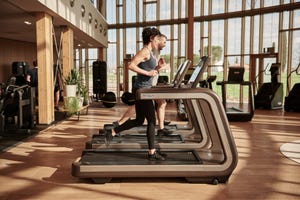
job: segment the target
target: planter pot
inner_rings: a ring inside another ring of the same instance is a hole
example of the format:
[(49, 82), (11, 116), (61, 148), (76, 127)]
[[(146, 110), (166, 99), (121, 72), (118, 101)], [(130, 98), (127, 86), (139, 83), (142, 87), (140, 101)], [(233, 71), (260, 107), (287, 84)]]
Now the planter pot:
[(89, 102), (89, 98), (88, 97), (84, 97), (83, 100), (83, 106), (87, 105), (91, 102)]
[(84, 99), (83, 97), (76, 97), (78, 98), (78, 103), (80, 109), (83, 105)]
[(77, 85), (65, 85), (65, 96), (68, 97), (76, 97), (77, 87)]
[(78, 112), (82, 106), (82, 99), (77, 97), (64, 97), (64, 107), (68, 114), (74, 114)]

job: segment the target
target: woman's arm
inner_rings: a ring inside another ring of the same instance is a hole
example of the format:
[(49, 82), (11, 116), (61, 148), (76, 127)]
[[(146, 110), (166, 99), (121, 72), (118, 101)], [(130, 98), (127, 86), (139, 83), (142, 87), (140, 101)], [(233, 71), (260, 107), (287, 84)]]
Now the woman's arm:
[(170, 65), (165, 62), (164, 58), (160, 58), (158, 62), (158, 67), (157, 65), (156, 70), (161, 71), (162, 70), (169, 69)]
[(128, 67), (131, 70), (139, 74), (141, 74), (146, 76), (150, 76), (150, 77), (155, 76), (159, 73), (158, 72), (157, 70), (153, 70), (147, 71), (142, 69), (138, 67), (138, 64), (147, 60), (150, 58), (150, 53), (148, 49), (144, 48), (138, 52), (133, 58)]

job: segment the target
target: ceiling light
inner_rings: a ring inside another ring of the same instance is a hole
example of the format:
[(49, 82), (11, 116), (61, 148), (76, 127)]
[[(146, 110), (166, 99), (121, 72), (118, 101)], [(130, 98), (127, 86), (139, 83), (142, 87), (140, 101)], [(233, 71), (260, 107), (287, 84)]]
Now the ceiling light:
[(83, 18), (85, 15), (85, 6), (83, 5), (81, 5), (81, 12)]
[(101, 34), (103, 30), (103, 27), (101, 23), (100, 26), (100, 30), (99, 28), (100, 32)]
[(27, 25), (31, 25), (32, 23), (28, 21), (24, 21), (25, 24)]
[(70, 0), (70, 6), (73, 7), (75, 3), (75, 0)]
[(91, 13), (90, 12), (88, 16), (89, 20), (89, 23), (91, 23), (93, 18)]
[(98, 26), (98, 22), (96, 18), (95, 20), (95, 28), (96, 30)]

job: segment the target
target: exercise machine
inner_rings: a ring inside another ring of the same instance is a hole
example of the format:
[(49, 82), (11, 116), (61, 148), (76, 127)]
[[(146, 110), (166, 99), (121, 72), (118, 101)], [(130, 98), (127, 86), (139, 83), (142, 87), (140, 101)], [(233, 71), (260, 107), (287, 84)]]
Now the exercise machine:
[(215, 75), (211, 75), (207, 77), (206, 80), (200, 81), (200, 87), (204, 88), (208, 88), (212, 90), (213, 89), (212, 87), (212, 83), (216, 80), (217, 76)]
[[(115, 148), (145, 148), (147, 145), (147, 143), (145, 131), (145, 127), (138, 127), (128, 130), (130, 131), (125, 131), (117, 137), (115, 137), (111, 145)], [(196, 67), (189, 81), (185, 85), (179, 84), (183, 80), (183, 75), (181, 75), (182, 78), (178, 78), (178, 83), (171, 86), (177, 88), (176, 86), (190, 88), (195, 88), (198, 84), (201, 79), (203, 74), (206, 70), (207, 67), (208, 57), (204, 57), (200, 65)], [(167, 136), (161, 136), (156, 138), (158, 143), (162, 146), (172, 146), (179, 143), (184, 143), (184, 139), (182, 138), (180, 134), (174, 133)], [(113, 125), (107, 124), (99, 135), (93, 135), (91, 141), (86, 142), (86, 148), (101, 148), (105, 147), (104, 140), (104, 135), (100, 134), (107, 130), (112, 128)], [(182, 126), (165, 126), (175, 131), (179, 130), (183, 132), (185, 131), (204, 132), (206, 131), (200, 131), (201, 127), (193, 127), (190, 125), (194, 123), (189, 122), (189, 126), (184, 125)], [(184, 115), (191, 116), (188, 120), (194, 120), (194, 116), (195, 114), (193, 109), (189, 109), (189, 102), (185, 100), (181, 100), (181, 105), (184, 106)], [(203, 142), (200, 146), (204, 146), (208, 144), (208, 140), (206, 136), (202, 136), (198, 135), (196, 142), (200, 143)], [(170, 88), (172, 87), (160, 86), (156, 86), (153, 88)], [(191, 61), (186, 61), (185, 68), (187, 68)], [(136, 133), (140, 131), (139, 130), (143, 133)], [(132, 133), (133, 130), (135, 133)], [(203, 140), (201, 139), (206, 138)]]
[(103, 103), (104, 107), (108, 108), (112, 108), (113, 107), (116, 105), (117, 101), (115, 93), (111, 92), (107, 92), (100, 98), (99, 102), (100, 101)]
[(24, 62), (13, 62), (12, 67), (13, 74), (7, 86), (3, 88), (1, 93), (0, 120), (0, 130), (2, 134), (10, 130), (30, 132), (30, 130), (35, 126), (36, 116), (34, 111), (36, 99), (35, 94), (35, 87), (30, 87), (26, 82), (25, 77), (29, 68), (28, 64)]
[(176, 145), (179, 147), (171, 149), (161, 148), (161, 152), (167, 154), (166, 161), (150, 161), (146, 159), (147, 149), (116, 149), (112, 148), (106, 149), (88, 149), (83, 151), (81, 157), (75, 160), (72, 164), (72, 175), (79, 178), (89, 178), (98, 183), (105, 183), (116, 177), (183, 177), (189, 182), (226, 183), (236, 166), (238, 161), (237, 149), (231, 132), (226, 114), (218, 96), (212, 91), (206, 88), (146, 88), (137, 90), (137, 99), (143, 100), (156, 99), (182, 99), (191, 101), (192, 108), (196, 114), (193, 121), (193, 127), (201, 127), (205, 129), (205, 134), (209, 135), (212, 141), (210, 147), (202, 147), (195, 144), (185, 148), (179, 148), (181, 145), (185, 145), (186, 143)]
[[(208, 56), (204, 56), (202, 57), (201, 57), (200, 61), (196, 67), (194, 68), (193, 72), (189, 78), (189, 79), (185, 84), (181, 84), (180, 87), (189, 88), (196, 88), (200, 82), (201, 83), (203, 80), (203, 75), (207, 68), (209, 62), (209, 58)], [(184, 121), (186, 121), (191, 120), (187, 117), (190, 116), (186, 113), (188, 113), (186, 103), (187, 105), (187, 102), (183, 100), (179, 99), (178, 101), (177, 99), (177, 113), (180, 119)]]
[[(248, 81), (244, 81), (244, 67), (229, 67), (228, 77), (227, 81), (220, 81), (216, 83), (222, 87), (222, 100), (225, 111), (229, 121), (251, 121), (253, 117), (254, 113), (254, 105), (253, 86), (252, 82)], [(248, 103), (246, 107), (245, 107), (244, 103), (242, 103), (241, 99), (238, 104), (231, 103), (229, 104), (227, 101), (227, 86), (230, 85), (239, 85), (240, 87), (244, 86), (248, 87)], [(234, 105), (235, 106), (228, 106), (230, 105)]]
[(98, 60), (93, 62), (93, 68), (92, 66), (93, 74), (93, 94), (97, 101), (101, 99), (107, 92), (107, 65), (105, 61), (102, 61)]
[(257, 93), (254, 97), (255, 108), (274, 109), (281, 109), (283, 105), (283, 84), (279, 82), (278, 81), (278, 77), (280, 70), (280, 63), (272, 63), (272, 64), (269, 70), (271, 73), (271, 82), (265, 83), (260, 87)]
[[(128, 148), (132, 147), (139, 148), (145, 148), (147, 145), (145, 130), (146, 126), (141, 126), (133, 128), (128, 131), (123, 131), (124, 134), (120, 134), (116, 137), (112, 145), (116, 148)], [(174, 78), (172, 83), (165, 84), (161, 84), (153, 87), (154, 88), (178, 88), (181, 83), (182, 82), (191, 62), (191, 61), (187, 59), (180, 66)], [(100, 129), (98, 134), (93, 135), (91, 141), (86, 142), (86, 149), (97, 148), (101, 148), (105, 147), (104, 135), (105, 131), (112, 128), (112, 124), (104, 124), (104, 130)], [(164, 142), (170, 143), (179, 142), (183, 142), (182, 137), (178, 134), (174, 134), (167, 136), (157, 137), (158, 142)], [(170, 129), (177, 129), (177, 125), (169, 125), (165, 127), (167, 127)], [(137, 132), (142, 131), (142, 134)], [(131, 132), (134, 131), (134, 133)]]
[[(176, 74), (171, 83), (158, 83), (158, 85), (152, 87), (156, 87), (160, 88), (164, 87), (171, 88), (177, 88), (181, 85), (188, 70), (191, 63), (192, 62), (188, 59), (187, 59), (182, 63), (180, 64)], [(133, 77), (133, 81), (132, 82), (134, 83), (136, 77), (137, 76)]]
[[(296, 83), (293, 87), (292, 89), (285, 98), (284, 106), (284, 110), (287, 111), (295, 111), (300, 112), (300, 83)], [(295, 70), (294, 70), (289, 74), (287, 79), (289, 79), (289, 77), (295, 72), (298, 76), (300, 73), (300, 62)], [(290, 88), (289, 85), (288, 88)]]

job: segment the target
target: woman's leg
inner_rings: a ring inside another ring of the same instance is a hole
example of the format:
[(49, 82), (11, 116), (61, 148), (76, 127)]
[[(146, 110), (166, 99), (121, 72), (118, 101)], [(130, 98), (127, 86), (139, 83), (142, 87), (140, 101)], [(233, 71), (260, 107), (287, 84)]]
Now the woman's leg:
[(168, 135), (172, 134), (172, 131), (168, 130), (164, 125), (165, 121), (165, 111), (167, 104), (166, 100), (162, 99), (158, 99), (160, 100), (156, 100), (157, 104), (156, 113), (157, 111), (158, 124), (159, 128), (157, 132), (157, 135), (160, 136), (164, 135)]
[(147, 131), (148, 151), (148, 160), (153, 161), (159, 160), (161, 161), (166, 159), (164, 158), (168, 155), (160, 153), (159, 151), (155, 149), (155, 141), (154, 143), (155, 135), (155, 125), (156, 121), (155, 114), (155, 109), (154, 102), (151, 100), (146, 100), (144, 101), (143, 102), (141, 108), (143, 108), (144, 114), (147, 120)]
[(149, 152), (151, 154), (153, 154), (155, 150), (154, 138), (155, 136), (155, 125), (156, 121), (155, 114), (155, 108), (152, 100), (139, 100), (135, 102), (136, 118), (135, 120), (129, 120), (127, 121), (123, 124), (115, 128), (114, 129), (112, 133), (113, 135), (122, 131), (130, 129), (130, 128), (142, 125), (144, 123), (145, 117), (147, 120), (147, 131), (146, 129)]
[(164, 129), (165, 112), (165, 110), (167, 103), (165, 100), (161, 99), (157, 100), (156, 99), (157, 105), (157, 113), (158, 123), (159, 129)]
[[(124, 123), (119, 126), (118, 126), (112, 130), (113, 137), (115, 133), (123, 132), (122, 131), (130, 129), (134, 127), (141, 126), (143, 124), (145, 117), (144, 112), (143, 114), (143, 106), (140, 106), (141, 102), (142, 101), (136, 101), (135, 107), (136, 113), (136, 119), (130, 120), (128, 120)], [(138, 111), (138, 110), (142, 110), (142, 111)]]
[(117, 124), (114, 126), (118, 126), (122, 124), (131, 118), (135, 115), (135, 107), (134, 105), (130, 105), (122, 116), (118, 121), (114, 122), (113, 123)]
[(147, 135), (148, 147), (151, 152), (150, 153), (155, 151), (154, 136), (155, 138), (155, 125), (156, 121), (155, 114), (155, 108), (152, 100), (145, 100), (140, 104), (142, 112), (143, 110), (143, 115), (144, 115), (147, 121), (147, 132), (146, 130)]

